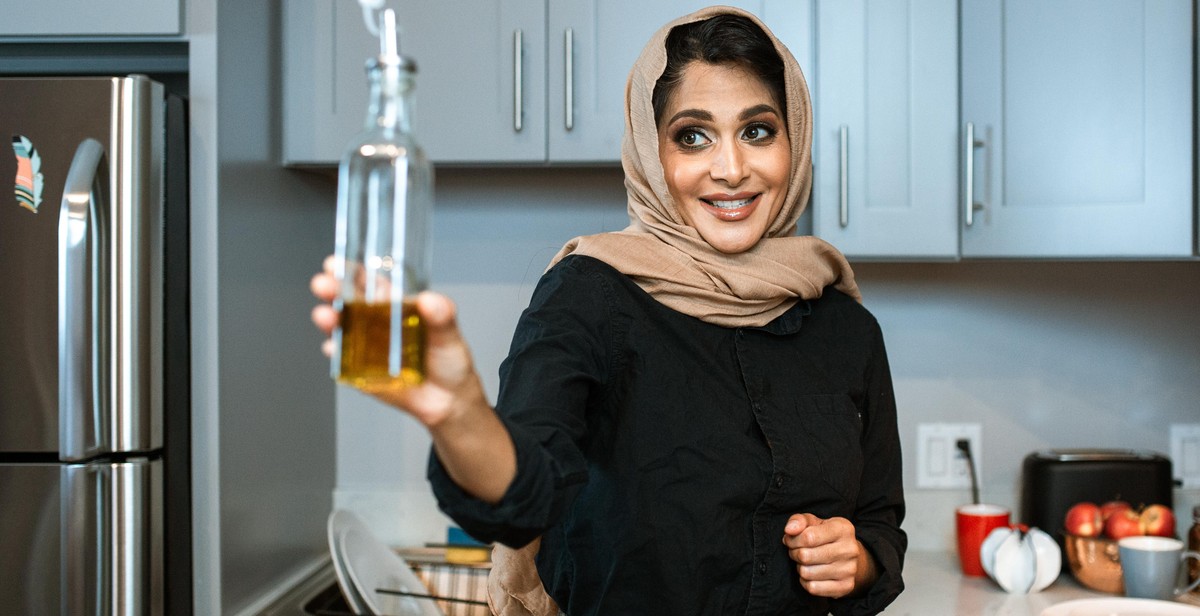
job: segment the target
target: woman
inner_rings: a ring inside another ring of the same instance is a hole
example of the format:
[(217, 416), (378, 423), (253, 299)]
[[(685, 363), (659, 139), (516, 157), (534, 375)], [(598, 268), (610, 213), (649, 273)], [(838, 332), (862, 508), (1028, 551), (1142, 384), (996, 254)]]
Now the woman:
[[(652, 38), (633, 68), (626, 94), (627, 119), (623, 153), (631, 226), (622, 232), (577, 238), (565, 246), (537, 286), (502, 367), (496, 410), (489, 407), (446, 297), (427, 292), (418, 301), (429, 328), (428, 383), (380, 397), (417, 417), (434, 437), (428, 476), (443, 510), (479, 539), (520, 547), (540, 539), (536, 569), (546, 590), (567, 614), (866, 614), (879, 612), (900, 592), (905, 536), (899, 527), (904, 511), (894, 403), (882, 337), (875, 319), (861, 306), (850, 268), (837, 250), (817, 239), (792, 235), (811, 188), (811, 114), (804, 77), (789, 51), (751, 14), (716, 6), (669, 23)], [(329, 275), (317, 275), (312, 286), (319, 297), (331, 300), (335, 286)], [(327, 332), (337, 320), (329, 306), (319, 306), (313, 318)]]

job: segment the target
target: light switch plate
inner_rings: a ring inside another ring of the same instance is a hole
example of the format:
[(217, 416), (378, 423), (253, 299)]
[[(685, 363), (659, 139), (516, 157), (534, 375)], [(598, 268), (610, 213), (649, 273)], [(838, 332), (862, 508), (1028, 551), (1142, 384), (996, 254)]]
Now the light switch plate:
[(917, 446), (917, 487), (925, 489), (962, 489), (971, 487), (971, 479), (966, 459), (955, 443), (960, 439), (968, 439), (970, 448), (975, 467), (976, 479), (982, 483), (980, 466), (982, 458), (981, 441), (981, 425), (977, 423), (918, 423)]
[(1170, 424), (1170, 450), (1174, 479), (1180, 482), (1180, 488), (1200, 488), (1200, 424)]

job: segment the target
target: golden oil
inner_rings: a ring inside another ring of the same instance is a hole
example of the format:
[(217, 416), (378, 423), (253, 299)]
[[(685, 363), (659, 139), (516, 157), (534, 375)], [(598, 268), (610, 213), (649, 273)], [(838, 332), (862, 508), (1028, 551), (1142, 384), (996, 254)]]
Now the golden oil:
[[(413, 299), (408, 299), (398, 304), (378, 302), (351, 301), (343, 304), (340, 315), (340, 349), (335, 357), (336, 377), (338, 381), (369, 392), (380, 391), (418, 385), (425, 380), (425, 329)], [(395, 340), (392, 334), (392, 322), (399, 323), (399, 336)]]

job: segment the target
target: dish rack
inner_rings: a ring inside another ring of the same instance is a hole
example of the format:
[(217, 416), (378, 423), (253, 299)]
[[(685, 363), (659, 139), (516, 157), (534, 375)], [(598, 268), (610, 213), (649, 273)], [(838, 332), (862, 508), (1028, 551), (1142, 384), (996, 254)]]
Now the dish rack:
[[(401, 548), (396, 552), (404, 559), (417, 577), (428, 588), (428, 596), (434, 598), (438, 607), (445, 616), (492, 616), (487, 603), (487, 577), (491, 567), (491, 562), (462, 564), (446, 561), (444, 548)], [(313, 616), (355, 616), (336, 583), (305, 602), (304, 613)]]
[(416, 575), (430, 591), (430, 595), (441, 598), (437, 600), (438, 606), (446, 616), (490, 616), (491, 612), (487, 604), (487, 578), (491, 568), (490, 562), (462, 564), (445, 561), (445, 551), (437, 548), (420, 548), (399, 551), (400, 555), (406, 560)]

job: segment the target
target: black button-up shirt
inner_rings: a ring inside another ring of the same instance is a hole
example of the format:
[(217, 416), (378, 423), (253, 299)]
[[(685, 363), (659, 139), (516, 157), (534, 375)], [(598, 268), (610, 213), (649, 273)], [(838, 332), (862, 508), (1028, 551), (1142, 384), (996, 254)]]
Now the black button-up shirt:
[[(501, 386), (496, 407), (517, 448), (517, 476), (500, 503), (492, 507), (461, 492), (432, 455), (428, 474), (442, 509), (476, 538), (518, 546), (543, 535), (537, 566), (546, 589), (569, 616), (656, 614), (698, 615), (869, 614), (880, 612), (903, 588), (900, 573), (907, 539), (899, 527), (904, 514), (899, 445), (891, 380), (880, 329), (870, 313), (851, 298), (829, 287), (820, 299), (801, 302), (762, 328), (725, 328), (670, 310), (609, 265), (589, 257), (569, 256), (544, 275), (518, 325), (508, 359), (501, 366)], [(824, 518), (842, 516), (854, 523), (858, 538), (875, 557), (881, 577), (867, 594), (837, 601), (811, 596), (802, 588), (781, 537), (789, 515), (806, 512)]]

